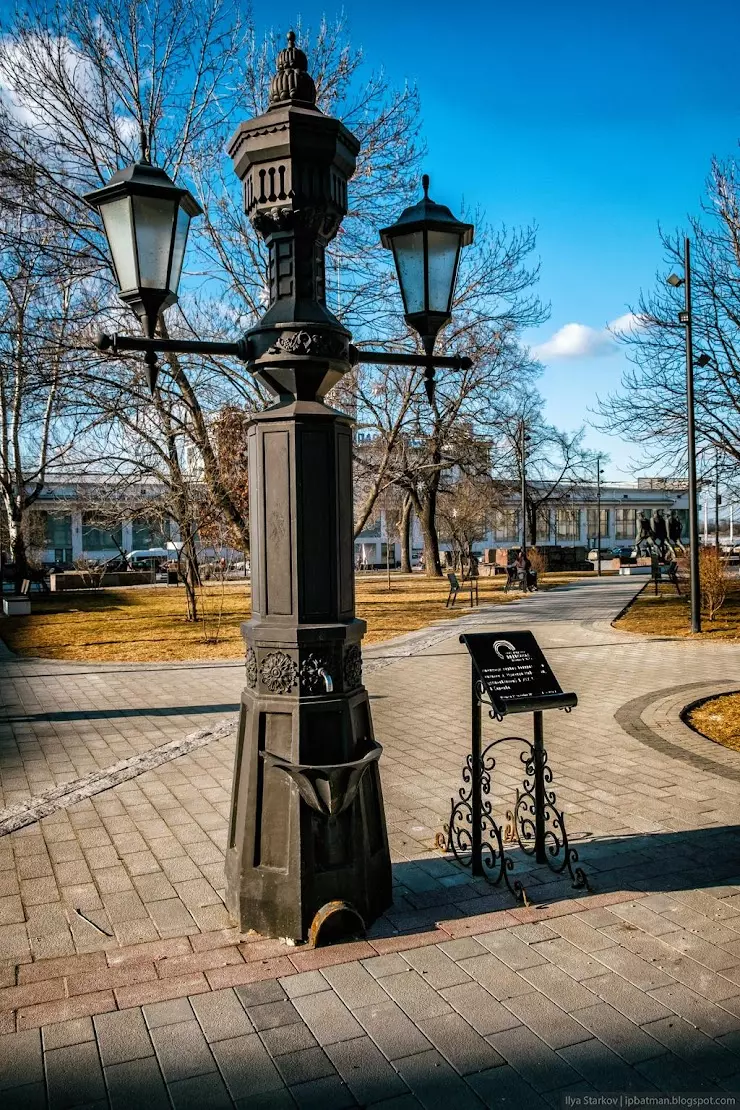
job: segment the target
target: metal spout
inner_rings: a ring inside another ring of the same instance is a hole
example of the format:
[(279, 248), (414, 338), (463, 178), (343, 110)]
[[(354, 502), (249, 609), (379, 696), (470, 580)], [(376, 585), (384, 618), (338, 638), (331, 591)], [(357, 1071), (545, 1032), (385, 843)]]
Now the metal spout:
[(324, 667), (319, 668), (317, 673), (323, 678), (325, 685), (327, 693), (333, 693), (333, 679), (329, 674)]

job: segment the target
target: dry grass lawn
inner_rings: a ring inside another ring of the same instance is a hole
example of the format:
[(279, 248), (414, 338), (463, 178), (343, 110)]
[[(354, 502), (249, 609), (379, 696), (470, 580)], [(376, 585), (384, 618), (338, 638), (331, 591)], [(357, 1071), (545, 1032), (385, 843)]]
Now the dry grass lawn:
[(652, 635), (677, 636), (691, 636), (696, 639), (740, 641), (740, 580), (733, 579), (728, 582), (727, 596), (724, 604), (710, 623), (704, 615), (702, 622), (702, 633), (692, 634), (690, 630), (690, 613), (687, 592), (688, 587), (681, 583), (682, 597), (677, 595), (674, 587), (667, 583), (660, 583), (658, 595), (654, 595), (654, 586), (650, 582), (638, 596), (625, 614), (613, 624), (620, 630)]
[[(33, 595), (31, 617), (5, 618), (0, 622), (0, 634), (11, 650), (22, 656), (101, 662), (129, 662), (207, 660), (238, 658), (244, 651), (239, 625), (251, 615), (251, 597), (248, 583), (204, 586), (201, 601), (203, 620), (194, 625), (186, 620), (183, 588), (117, 588), (56, 595)], [(357, 580), (357, 614), (369, 624), (365, 643), (377, 642), (423, 627), (435, 621), (460, 615), (469, 608), (463, 591), (453, 611), (444, 609), (448, 590), (447, 579), (428, 579), (424, 576), (392, 574), (390, 592), (384, 575), (360, 575)], [(517, 590), (504, 595), (505, 576), (479, 579), (480, 604), (503, 603), (520, 596)], [(565, 585), (584, 575), (559, 574), (544, 575), (540, 586), (545, 589)]]
[(722, 695), (709, 700), (694, 709), (688, 716), (688, 720), (695, 729), (715, 742), (733, 750), (740, 751), (740, 693)]

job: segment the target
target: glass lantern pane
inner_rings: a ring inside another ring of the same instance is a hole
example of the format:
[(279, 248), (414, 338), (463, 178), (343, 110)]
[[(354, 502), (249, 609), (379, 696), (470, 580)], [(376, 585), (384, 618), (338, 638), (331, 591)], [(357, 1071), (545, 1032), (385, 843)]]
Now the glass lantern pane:
[(175, 202), (171, 199), (163, 199), (144, 196), (134, 196), (133, 201), (136, 240), (138, 255), (140, 286), (146, 288), (166, 289), (170, 251), (176, 216)]
[(411, 314), (425, 311), (423, 232), (415, 232), (410, 234), (395, 237), (392, 243), (399, 281), (406, 313)]
[(101, 204), (100, 210), (120, 289), (124, 291), (137, 288), (137, 283), (133, 235), (130, 205), (128, 197), (124, 197)]
[(460, 242), (459, 234), (429, 230), (428, 235), (429, 265), (429, 311), (448, 313), (449, 310), (455, 276), (456, 265)]
[(178, 210), (169, 283), (169, 288), (172, 293), (177, 293), (181, 273), (190, 220), (189, 215), (181, 205)]

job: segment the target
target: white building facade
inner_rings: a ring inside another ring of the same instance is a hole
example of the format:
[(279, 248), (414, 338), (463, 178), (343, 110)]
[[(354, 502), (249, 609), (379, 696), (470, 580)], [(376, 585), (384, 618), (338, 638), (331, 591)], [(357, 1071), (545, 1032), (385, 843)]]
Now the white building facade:
[[(642, 512), (650, 517), (659, 509), (667, 518), (674, 509), (682, 523), (684, 540), (688, 533), (688, 497), (685, 484), (654, 478), (631, 483), (603, 483), (598, 497), (595, 483), (562, 488), (537, 510), (537, 545), (592, 548), (596, 545), (599, 530), (597, 514), (600, 510), (601, 548), (622, 548), (634, 544), (639, 530), (638, 522)], [(504, 507), (492, 509), (486, 534), (472, 546), (479, 558), (487, 548), (509, 548), (519, 546), (521, 536), (520, 495), (513, 491), (505, 498)], [(385, 514), (381, 507), (366, 529), (355, 539), (355, 557), (357, 567), (385, 567), (387, 555), (392, 566), (400, 561), (400, 544), (392, 541), (389, 550)], [(412, 530), (412, 559), (417, 560), (424, 548), (418, 523), (414, 520)], [(533, 483), (530, 487), (535, 500), (544, 493)], [(440, 551), (449, 550), (450, 545), (440, 540)]]

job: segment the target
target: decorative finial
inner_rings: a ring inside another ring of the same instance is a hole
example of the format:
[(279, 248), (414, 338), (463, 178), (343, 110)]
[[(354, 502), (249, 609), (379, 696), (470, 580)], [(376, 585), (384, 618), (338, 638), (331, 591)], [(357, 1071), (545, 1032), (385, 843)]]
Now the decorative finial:
[(316, 109), (316, 91), (314, 83), (307, 71), (308, 62), (305, 53), (295, 45), (296, 39), (295, 32), (291, 30), (287, 36), (288, 46), (279, 52), (277, 59), (277, 72), (271, 80), (269, 100), (269, 110), (288, 105), (293, 105)]
[(429, 199), (428, 194), (430, 179), (428, 174), (424, 174), (422, 177), (422, 185), (425, 199)]
[(142, 122), (140, 126), (140, 134), (141, 162), (149, 165), (150, 158), (149, 157), (149, 144), (147, 131)]

